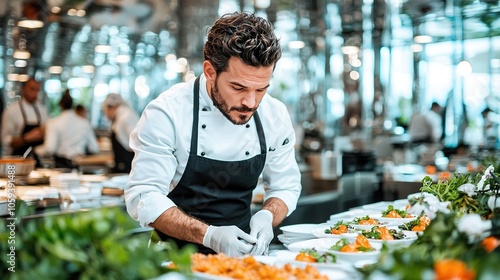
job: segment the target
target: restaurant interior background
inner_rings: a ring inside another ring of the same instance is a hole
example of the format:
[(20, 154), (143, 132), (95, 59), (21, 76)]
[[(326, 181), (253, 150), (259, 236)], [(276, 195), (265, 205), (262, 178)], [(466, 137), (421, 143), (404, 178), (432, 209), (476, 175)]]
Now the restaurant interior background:
[[(281, 40), (283, 55), (275, 70), (269, 93), (286, 103), (296, 127), (301, 151), (315, 153), (336, 148), (335, 141), (345, 136), (358, 139), (373, 146), (378, 136), (402, 136), (413, 112), (429, 108), (433, 100), (446, 107), (444, 146), (453, 149), (462, 144), (477, 145), (481, 142), (482, 110), (487, 106), (500, 114), (500, 8), (498, 0), (304, 0), (298, 1), (242, 0), (37, 0), (12, 1), (0, 0), (0, 84), (3, 108), (19, 97), (21, 83), (32, 75), (43, 82), (44, 98), (52, 116), (58, 115), (57, 103), (64, 89), (69, 88), (74, 99), (89, 109), (91, 123), (98, 131), (110, 124), (102, 115), (101, 104), (108, 93), (121, 93), (139, 113), (153, 99), (175, 83), (193, 78), (201, 73), (203, 44), (208, 28), (219, 15), (238, 10), (255, 12), (272, 21)], [(388, 144), (384, 139), (377, 143)]]

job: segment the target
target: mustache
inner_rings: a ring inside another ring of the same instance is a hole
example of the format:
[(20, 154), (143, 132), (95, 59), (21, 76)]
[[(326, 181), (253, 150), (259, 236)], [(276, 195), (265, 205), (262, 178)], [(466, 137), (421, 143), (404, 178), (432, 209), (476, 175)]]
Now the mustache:
[(232, 107), (231, 109), (232, 111), (245, 112), (254, 112), (258, 109), (256, 108), (251, 108), (244, 106), (240, 106), (242, 107)]

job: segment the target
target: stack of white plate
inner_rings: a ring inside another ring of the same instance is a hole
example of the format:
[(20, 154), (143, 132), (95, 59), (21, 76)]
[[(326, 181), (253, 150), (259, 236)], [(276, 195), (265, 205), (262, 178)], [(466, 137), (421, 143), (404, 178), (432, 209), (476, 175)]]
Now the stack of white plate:
[(72, 173), (63, 173), (59, 174), (50, 176), (49, 182), (51, 187), (70, 189), (72, 188), (76, 188), (80, 187), (80, 177), (78, 174)]
[(316, 224), (296, 224), (292, 225), (284, 226), (280, 227), (280, 229), (283, 233), (277, 236), (278, 239), (286, 248), (289, 244), (305, 240), (316, 238), (312, 233), (312, 230), (321, 226), (322, 225)]

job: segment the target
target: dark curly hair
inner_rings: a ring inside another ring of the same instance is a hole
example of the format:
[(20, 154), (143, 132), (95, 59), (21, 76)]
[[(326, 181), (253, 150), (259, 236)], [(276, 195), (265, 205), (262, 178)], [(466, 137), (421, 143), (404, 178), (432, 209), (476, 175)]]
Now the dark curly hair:
[(219, 18), (209, 30), (207, 41), (204, 47), (204, 59), (210, 61), (218, 74), (226, 70), (228, 65), (228, 60), (233, 56), (238, 58), (248, 65), (257, 67), (262, 66), (266, 67), (271, 66), (275, 66), (281, 55), (281, 49), (277, 38), (269, 21), (250, 13), (242, 13), (237, 12), (226, 14)]

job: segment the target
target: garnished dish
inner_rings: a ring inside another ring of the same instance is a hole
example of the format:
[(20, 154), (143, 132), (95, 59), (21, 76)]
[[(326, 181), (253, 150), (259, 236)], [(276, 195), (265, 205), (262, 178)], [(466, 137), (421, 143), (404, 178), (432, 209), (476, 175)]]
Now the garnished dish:
[(357, 217), (352, 220), (352, 221), (348, 223), (351, 227), (358, 229), (370, 229), (374, 226), (387, 226), (391, 225), (389, 222), (385, 221), (383, 222), (378, 219), (373, 217), (369, 215), (368, 215)]
[(295, 260), (298, 261), (314, 263), (336, 263), (336, 256), (332, 254), (327, 252), (323, 253), (318, 252), (315, 248), (311, 248), (313, 249), (302, 249), (299, 254), (296, 255)]
[(398, 226), (399, 229), (407, 231), (422, 232), (427, 228), (431, 221), (428, 217), (422, 214), (421, 214), (414, 220), (403, 224)]
[(305, 280), (312, 279), (328, 280), (327, 276), (320, 273), (317, 268), (308, 265), (303, 268), (295, 267), (289, 264), (285, 264), (281, 267), (262, 263), (252, 256), (247, 256), (243, 258), (239, 258), (229, 257), (222, 254), (205, 255), (200, 253), (196, 253), (191, 256), (191, 267), (193, 272), (208, 275), (238, 279), (301, 279)]
[(363, 261), (371, 263), (376, 261), (380, 253), (381, 244), (376, 244), (374, 247), (364, 235), (359, 234), (353, 242), (343, 237), (330, 247), (328, 252), (334, 253), (339, 262), (344, 262), (353, 263)]
[(338, 241), (332, 246), (331, 245), (330, 249), (333, 250), (341, 252), (350, 252), (348, 253), (356, 252), (358, 253), (374, 251), (375, 249), (369, 242), (369, 241), (364, 235), (360, 234), (356, 238), (354, 243), (350, 243), (347, 239), (343, 238)]
[(373, 226), (371, 230), (364, 230), (360, 233), (364, 236), (369, 239), (384, 240), (391, 240), (404, 239), (406, 236), (401, 230), (399, 231), (395, 229), (390, 229), (386, 227)]
[(389, 205), (386, 210), (382, 211), (381, 216), (381, 217), (388, 218), (412, 218), (415, 217), (411, 215), (406, 212), (406, 210), (397, 209), (392, 206), (394, 205)]
[(372, 217), (377, 219), (382, 222), (388, 222), (395, 225), (400, 225), (411, 221), (416, 219), (417, 217), (406, 212), (408, 211), (400, 209), (394, 208), (394, 206), (393, 205), (389, 205), (386, 210), (382, 211), (379, 215), (371, 215)]
[(350, 223), (345, 222), (342, 220), (340, 220), (332, 226), (326, 227), (328, 228), (322, 227), (314, 229), (311, 231), (314, 236), (321, 238), (325, 238), (336, 237), (342, 234), (348, 233), (353, 231), (353, 227), (348, 224)]

